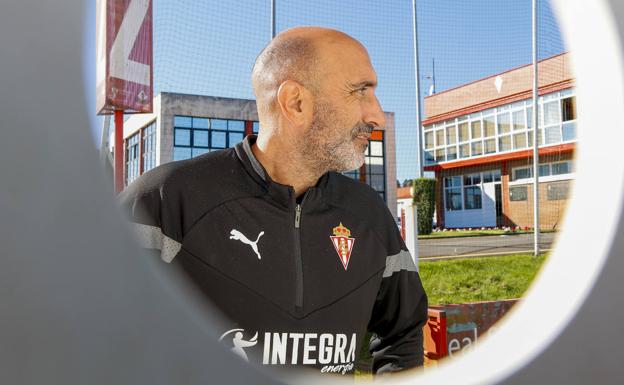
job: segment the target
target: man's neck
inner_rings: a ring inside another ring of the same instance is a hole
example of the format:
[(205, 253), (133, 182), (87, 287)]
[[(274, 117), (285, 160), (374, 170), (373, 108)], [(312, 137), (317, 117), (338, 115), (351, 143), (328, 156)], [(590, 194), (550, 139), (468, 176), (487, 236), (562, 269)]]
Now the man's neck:
[(311, 187), (315, 186), (322, 175), (311, 170), (300, 157), (291, 147), (278, 142), (277, 139), (273, 140), (259, 140), (253, 144), (251, 148), (253, 153), (256, 158), (262, 165), (272, 180), (278, 183), (285, 185), (292, 186), (297, 197), (305, 193)]

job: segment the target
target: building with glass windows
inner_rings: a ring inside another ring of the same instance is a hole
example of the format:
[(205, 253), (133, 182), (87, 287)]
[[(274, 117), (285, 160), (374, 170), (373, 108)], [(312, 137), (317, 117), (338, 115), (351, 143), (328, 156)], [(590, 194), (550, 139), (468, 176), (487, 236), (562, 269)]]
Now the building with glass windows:
[[(434, 172), (437, 181), (436, 208), (438, 225), (447, 228), (510, 226), (533, 227), (533, 169), (532, 85), (533, 79), (532, 66), (528, 65), (429, 96), (425, 98), (425, 118), (422, 134), (425, 170)], [(538, 65), (538, 123), (540, 228), (557, 228), (565, 208), (571, 181), (574, 177), (573, 155), (577, 136), (575, 91), (569, 54), (565, 53), (541, 61)]]
[[(242, 140), (247, 135), (258, 132), (259, 126), (255, 101), (251, 100), (163, 92), (154, 97), (154, 112), (150, 114), (138, 114), (130, 116), (124, 124), (125, 166), (124, 175), (125, 185), (129, 184), (140, 175), (158, 165), (173, 161), (187, 159), (213, 151), (231, 147)], [(359, 169), (345, 174), (373, 187), (386, 202), (392, 212), (396, 212), (396, 171), (394, 125), (394, 113), (386, 112), (386, 127), (374, 130), (366, 153), (365, 164)]]

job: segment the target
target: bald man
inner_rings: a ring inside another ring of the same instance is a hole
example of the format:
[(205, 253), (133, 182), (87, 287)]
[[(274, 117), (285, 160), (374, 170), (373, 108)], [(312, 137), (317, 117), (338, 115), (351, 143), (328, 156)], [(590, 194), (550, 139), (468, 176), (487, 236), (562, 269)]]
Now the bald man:
[[(265, 365), (310, 367), (321, 373), (352, 374), (366, 332), (375, 333), (369, 347), (373, 357), (373, 370), (377, 373), (397, 371), (423, 364), (422, 329), (427, 317), (427, 299), (414, 263), (383, 200), (372, 188), (339, 173), (359, 168), (364, 162), (364, 153), (373, 130), (385, 124), (384, 114), (375, 95), (377, 78), (364, 45), (340, 31), (315, 27), (299, 27), (281, 33), (259, 54), (251, 75), (261, 124), (258, 136), (249, 136), (233, 148), (163, 165), (143, 175), (123, 192), (120, 199), (130, 211), (140, 241), (146, 248), (158, 250), (163, 261), (176, 265), (228, 319), (220, 340), (231, 348), (243, 349), (248, 360)], [(253, 343), (235, 345), (232, 335)]]

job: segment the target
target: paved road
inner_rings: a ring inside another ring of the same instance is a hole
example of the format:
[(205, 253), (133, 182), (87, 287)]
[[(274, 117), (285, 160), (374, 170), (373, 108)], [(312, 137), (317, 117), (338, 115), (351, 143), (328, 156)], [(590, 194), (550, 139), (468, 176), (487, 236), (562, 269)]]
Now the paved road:
[[(494, 254), (498, 253), (503, 254), (514, 252), (533, 252), (533, 234), (520, 234), (516, 235), (485, 236), (475, 237), (463, 237), (419, 240), (419, 258), (481, 254)], [(545, 233), (540, 235), (540, 249), (550, 249), (557, 233)]]

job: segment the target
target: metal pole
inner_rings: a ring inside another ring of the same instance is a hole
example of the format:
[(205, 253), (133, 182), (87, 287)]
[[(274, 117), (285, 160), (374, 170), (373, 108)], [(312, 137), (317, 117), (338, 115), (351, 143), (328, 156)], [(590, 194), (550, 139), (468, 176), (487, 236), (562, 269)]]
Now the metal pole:
[(414, 55), (415, 82), (416, 100), (416, 122), (417, 126), (416, 130), (418, 138), (417, 144), (419, 160), (419, 165), (417, 175), (418, 179), (423, 177), (423, 151), (424, 147), (422, 143), (421, 110), (420, 97), (421, 99), (420, 88), (419, 62), (418, 49), (417, 26), (417, 11), (416, 0), (412, 0), (413, 8), (413, 33)]
[(435, 72), (435, 58), (432, 58), (432, 83), (433, 87), (432, 90), (432, 94), (435, 94), (436, 90)]
[(539, 211), (539, 162), (538, 139), (539, 132), (538, 127), (538, 78), (537, 43), (537, 0), (532, 0), (532, 44), (533, 78), (533, 113), (532, 117), (533, 123), (533, 173), (534, 179), (533, 189), (534, 241), (534, 255), (536, 256), (540, 254), (539, 243), (540, 232)]
[(276, 32), (276, 0), (271, 0), (271, 39), (275, 38)]
[(115, 132), (115, 139), (114, 158), (115, 156), (114, 172), (115, 192), (118, 193), (122, 191), (124, 187), (123, 168), (124, 155), (123, 136), (123, 110), (114, 110)]

